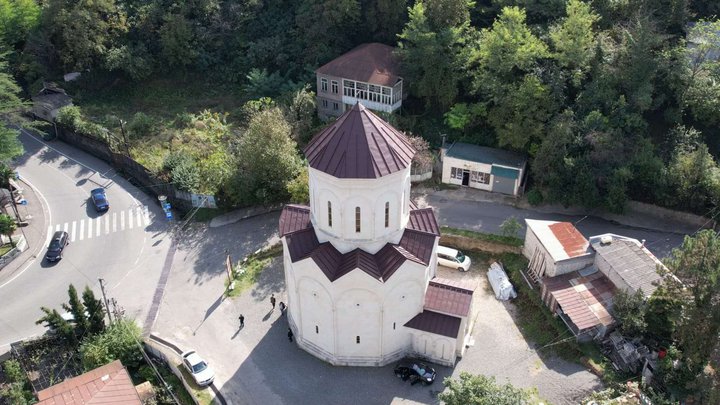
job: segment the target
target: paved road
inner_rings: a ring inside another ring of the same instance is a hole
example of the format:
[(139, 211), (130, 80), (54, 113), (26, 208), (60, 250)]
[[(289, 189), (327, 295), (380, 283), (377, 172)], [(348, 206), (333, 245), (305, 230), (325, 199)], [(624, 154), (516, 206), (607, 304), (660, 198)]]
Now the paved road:
[(592, 216), (570, 215), (548, 213), (530, 209), (521, 209), (496, 202), (482, 201), (456, 200), (434, 194), (429, 194), (424, 197), (426, 203), (433, 207), (437, 213), (440, 225), (489, 233), (500, 233), (500, 226), (509, 216), (514, 216), (524, 225), (521, 234), (524, 238), (525, 231), (523, 218), (563, 221), (573, 222), (581, 233), (586, 237), (607, 233), (613, 233), (634, 238), (641, 240), (645, 239), (647, 248), (659, 258), (667, 257), (673, 248), (679, 246), (682, 242), (684, 235), (689, 229), (678, 229), (678, 232), (661, 231), (627, 226)]
[[(47, 143), (27, 133), (19, 136), (27, 152), (20, 158), (17, 168), (23, 180), (32, 185), (46, 209), (45, 218), (33, 218), (33, 226), (38, 227), (38, 221), (45, 221), (43, 235), (30, 249), (37, 257), (12, 273), (0, 271), (0, 347), (14, 341), (44, 332), (44, 327), (33, 323), (42, 316), (39, 306), (46, 306), (60, 310), (60, 303), (67, 301), (67, 288), (71, 282), (80, 290), (89, 285), (100, 298), (99, 277), (106, 279), (108, 296), (116, 298), (127, 314), (138, 319), (143, 319), (150, 304), (170, 242), (165, 233), (168, 226), (157, 204), (120, 176), (105, 163), (60, 141)], [(52, 232), (65, 229), (70, 235), (70, 243), (61, 261), (53, 265), (42, 259)], [(107, 213), (97, 214), (88, 198), (90, 189), (105, 187), (111, 207)]]

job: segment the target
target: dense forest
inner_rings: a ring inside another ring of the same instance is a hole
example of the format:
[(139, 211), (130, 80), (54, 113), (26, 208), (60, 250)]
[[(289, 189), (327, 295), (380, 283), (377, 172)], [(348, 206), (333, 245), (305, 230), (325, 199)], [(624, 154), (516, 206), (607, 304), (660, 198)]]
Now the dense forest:
[[(527, 199), (622, 211), (628, 198), (712, 216), (720, 193), (720, 172), (715, 160), (720, 151), (717, 125), (720, 121), (720, 25), (714, 18), (720, 11), (720, 2), (709, 0), (495, 0), (295, 0), (188, 0), (0, 0), (0, 43), (11, 72), (28, 95), (38, 91), (45, 80), (61, 81), (64, 72), (83, 72), (82, 83), (68, 85), (82, 113), (112, 130), (113, 124), (90, 106), (94, 93), (113, 94), (163, 78), (171, 78), (182, 95), (185, 84), (194, 83), (197, 92), (222, 93), (242, 101), (242, 107), (209, 104), (209, 111), (180, 111), (174, 125), (160, 130), (147, 110), (115, 112), (132, 120), (137, 134), (176, 131), (186, 142), (207, 126), (218, 129), (209, 142), (233, 138), (225, 118), (245, 132), (254, 118), (266, 123), (279, 118), (278, 136), (288, 134), (301, 145), (319, 124), (311, 120), (314, 69), (361, 43), (375, 41), (397, 46), (410, 96), (392, 122), (402, 129), (421, 136), (437, 147), (442, 133), (455, 140), (521, 151), (532, 159)], [(242, 182), (226, 167), (239, 152), (237, 141), (228, 157), (213, 149), (190, 157), (155, 158), (158, 170), (171, 170), (178, 164), (191, 175), (188, 189), (196, 188), (216, 170), (226, 171), (209, 191), (228, 191)], [(251, 112), (269, 107), (283, 111), (258, 118)], [(293, 161), (280, 175), (286, 179), (301, 163)], [(216, 161), (208, 166), (204, 161), (210, 156)], [(236, 195), (234, 203), (249, 203)], [(267, 132), (259, 124), (255, 132)], [(138, 148), (153, 149), (138, 142)]]

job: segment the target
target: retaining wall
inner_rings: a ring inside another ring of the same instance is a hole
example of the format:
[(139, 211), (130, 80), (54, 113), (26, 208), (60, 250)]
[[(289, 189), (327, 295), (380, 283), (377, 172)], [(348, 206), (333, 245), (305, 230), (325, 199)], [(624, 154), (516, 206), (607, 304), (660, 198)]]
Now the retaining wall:
[(496, 242), (481, 240), (469, 237), (456, 235), (442, 234), (440, 240), (441, 245), (452, 247), (462, 250), (478, 250), (493, 253), (514, 253), (521, 254), (522, 247), (503, 244)]

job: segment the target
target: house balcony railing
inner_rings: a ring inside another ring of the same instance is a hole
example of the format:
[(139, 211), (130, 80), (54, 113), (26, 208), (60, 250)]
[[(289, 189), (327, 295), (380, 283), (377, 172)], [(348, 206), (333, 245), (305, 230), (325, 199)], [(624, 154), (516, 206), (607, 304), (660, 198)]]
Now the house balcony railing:
[(347, 96), (343, 96), (342, 99), (343, 103), (352, 106), (359, 102), (365, 107), (376, 111), (380, 111), (384, 112), (391, 113), (400, 108), (402, 102), (399, 100), (393, 104), (387, 104), (379, 102), (372, 101), (360, 98)]

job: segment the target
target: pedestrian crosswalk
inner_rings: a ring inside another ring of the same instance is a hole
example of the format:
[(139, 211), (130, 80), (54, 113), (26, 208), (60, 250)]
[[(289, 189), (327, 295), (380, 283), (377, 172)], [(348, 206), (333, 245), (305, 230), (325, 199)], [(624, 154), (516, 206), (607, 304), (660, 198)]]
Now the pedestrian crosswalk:
[(69, 242), (79, 241), (96, 238), (112, 233), (137, 228), (148, 226), (151, 222), (150, 214), (147, 206), (141, 206), (122, 211), (112, 210), (96, 218), (87, 218), (74, 221), (54, 224), (48, 227), (48, 241), (54, 232), (62, 230), (68, 232)]

